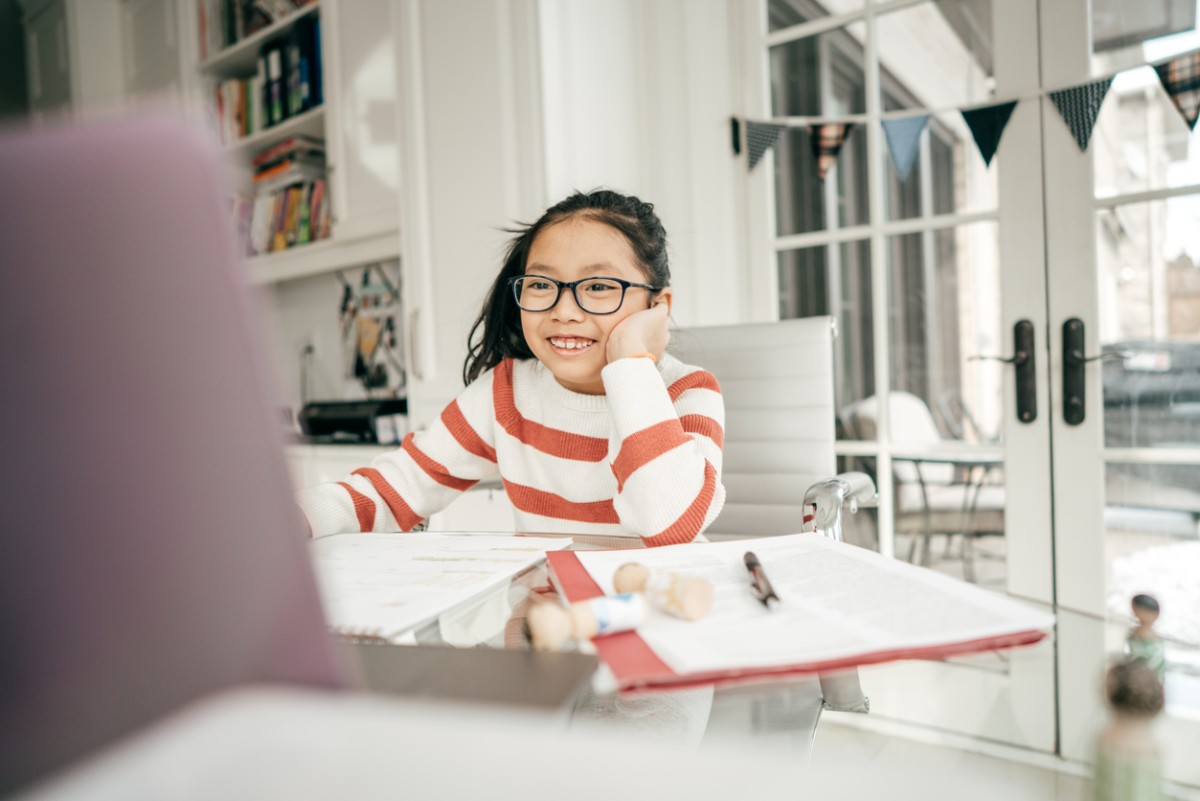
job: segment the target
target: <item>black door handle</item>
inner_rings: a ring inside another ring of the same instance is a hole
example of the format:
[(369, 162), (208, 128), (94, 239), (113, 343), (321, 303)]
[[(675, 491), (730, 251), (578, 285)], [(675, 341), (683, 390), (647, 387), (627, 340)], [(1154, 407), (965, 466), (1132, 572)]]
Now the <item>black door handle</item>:
[(1085, 398), (1086, 380), (1085, 367), (1089, 360), (1085, 355), (1085, 326), (1080, 318), (1070, 318), (1063, 323), (1062, 336), (1063, 358), (1063, 419), (1069, 425), (1080, 425), (1086, 418)]
[(1063, 420), (1070, 425), (1080, 425), (1085, 419), (1086, 365), (1091, 362), (1109, 359), (1127, 359), (1132, 354), (1128, 351), (1109, 350), (1093, 356), (1085, 356), (1085, 326), (1080, 318), (1070, 318), (1063, 323)]
[(997, 356), (977, 355), (971, 356), (967, 360), (992, 360), (1014, 365), (1017, 417), (1023, 423), (1031, 423), (1036, 420), (1037, 412), (1036, 385), (1036, 368), (1034, 346), (1034, 328), (1032, 323), (1025, 318), (1014, 323), (1013, 356), (1006, 358)]

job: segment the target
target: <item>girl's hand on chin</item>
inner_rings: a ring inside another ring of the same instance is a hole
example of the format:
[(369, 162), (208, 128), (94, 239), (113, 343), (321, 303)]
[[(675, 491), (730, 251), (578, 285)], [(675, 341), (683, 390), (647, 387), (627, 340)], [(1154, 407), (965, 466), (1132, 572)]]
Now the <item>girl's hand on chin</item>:
[(669, 307), (666, 301), (658, 301), (648, 309), (636, 312), (625, 318), (613, 328), (607, 340), (606, 351), (607, 362), (611, 363), (619, 359), (646, 353), (652, 353), (656, 359), (660, 359), (669, 341)]

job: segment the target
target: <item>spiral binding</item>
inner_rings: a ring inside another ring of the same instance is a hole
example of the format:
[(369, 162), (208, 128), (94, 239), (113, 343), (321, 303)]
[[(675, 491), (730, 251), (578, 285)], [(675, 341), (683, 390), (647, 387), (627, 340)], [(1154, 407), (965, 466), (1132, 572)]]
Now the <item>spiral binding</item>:
[(370, 628), (346, 626), (340, 627), (330, 627), (330, 633), (336, 638), (344, 642), (355, 644), (389, 644), (388, 638), (384, 636), (379, 628)]

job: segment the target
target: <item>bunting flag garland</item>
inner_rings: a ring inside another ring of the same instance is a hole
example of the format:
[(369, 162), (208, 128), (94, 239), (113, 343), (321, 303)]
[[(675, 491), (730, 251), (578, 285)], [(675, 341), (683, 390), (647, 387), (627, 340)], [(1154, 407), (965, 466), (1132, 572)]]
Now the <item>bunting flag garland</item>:
[(1200, 111), (1200, 50), (1177, 57), (1154, 68), (1164, 89), (1190, 129), (1194, 130)]
[(918, 154), (921, 136), (930, 121), (930, 115), (915, 116), (882, 121), (883, 129), (896, 171), (901, 181), (906, 181), (910, 175)]
[(964, 110), (960, 113), (971, 132), (986, 166), (990, 167), (990, 163), (997, 149), (1003, 132), (1018, 101), (1010, 101), (1005, 103), (979, 108)]
[(818, 177), (823, 181), (826, 177), (829, 169), (835, 164), (841, 148), (853, 127), (853, 123), (819, 123), (808, 126), (814, 157), (817, 161)]
[(769, 148), (774, 147), (782, 131), (786, 129), (788, 125), (746, 121), (746, 133), (748, 156), (748, 168), (751, 172)]
[(1049, 93), (1052, 101), (1067, 124), (1081, 151), (1086, 150), (1103, 101), (1113, 81), (1112, 76), (1098, 81)]
[[(1018, 103), (1026, 99), (1049, 97), (1069, 129), (1081, 152), (1086, 152), (1104, 101), (1117, 74), (1076, 86), (1057, 90), (1046, 90), (989, 106), (886, 112), (880, 121), (897, 175), (903, 181), (908, 180), (916, 165), (921, 139), (933, 115), (958, 111), (972, 135), (985, 164), (989, 167), (998, 149), (1002, 135)], [(782, 123), (745, 120), (749, 170), (753, 169), (769, 149), (775, 146), (782, 131), (791, 127), (805, 127), (811, 138), (812, 151), (820, 180), (824, 181), (854, 126), (864, 115), (853, 115), (854, 121), (839, 121), (838, 117), (789, 117)], [(1194, 131), (1200, 118), (1200, 49), (1152, 65), (1165, 91), (1189, 128)], [(734, 153), (740, 153), (735, 137)]]

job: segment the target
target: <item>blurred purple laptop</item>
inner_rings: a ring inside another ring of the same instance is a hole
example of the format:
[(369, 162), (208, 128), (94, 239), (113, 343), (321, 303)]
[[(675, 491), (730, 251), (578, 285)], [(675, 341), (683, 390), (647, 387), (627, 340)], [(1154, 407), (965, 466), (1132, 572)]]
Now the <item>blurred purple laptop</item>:
[(0, 480), (0, 744), (0, 795), (207, 692), (237, 684), (275, 681), (334, 687), (342, 682), (308, 561), (305, 527), (294, 504), (247, 288), (237, 265), (222, 202), (218, 158), (202, 133), (165, 114), (72, 128), (5, 133), (0, 140), (0, 337), (6, 350), (0, 416), (3, 469)]

